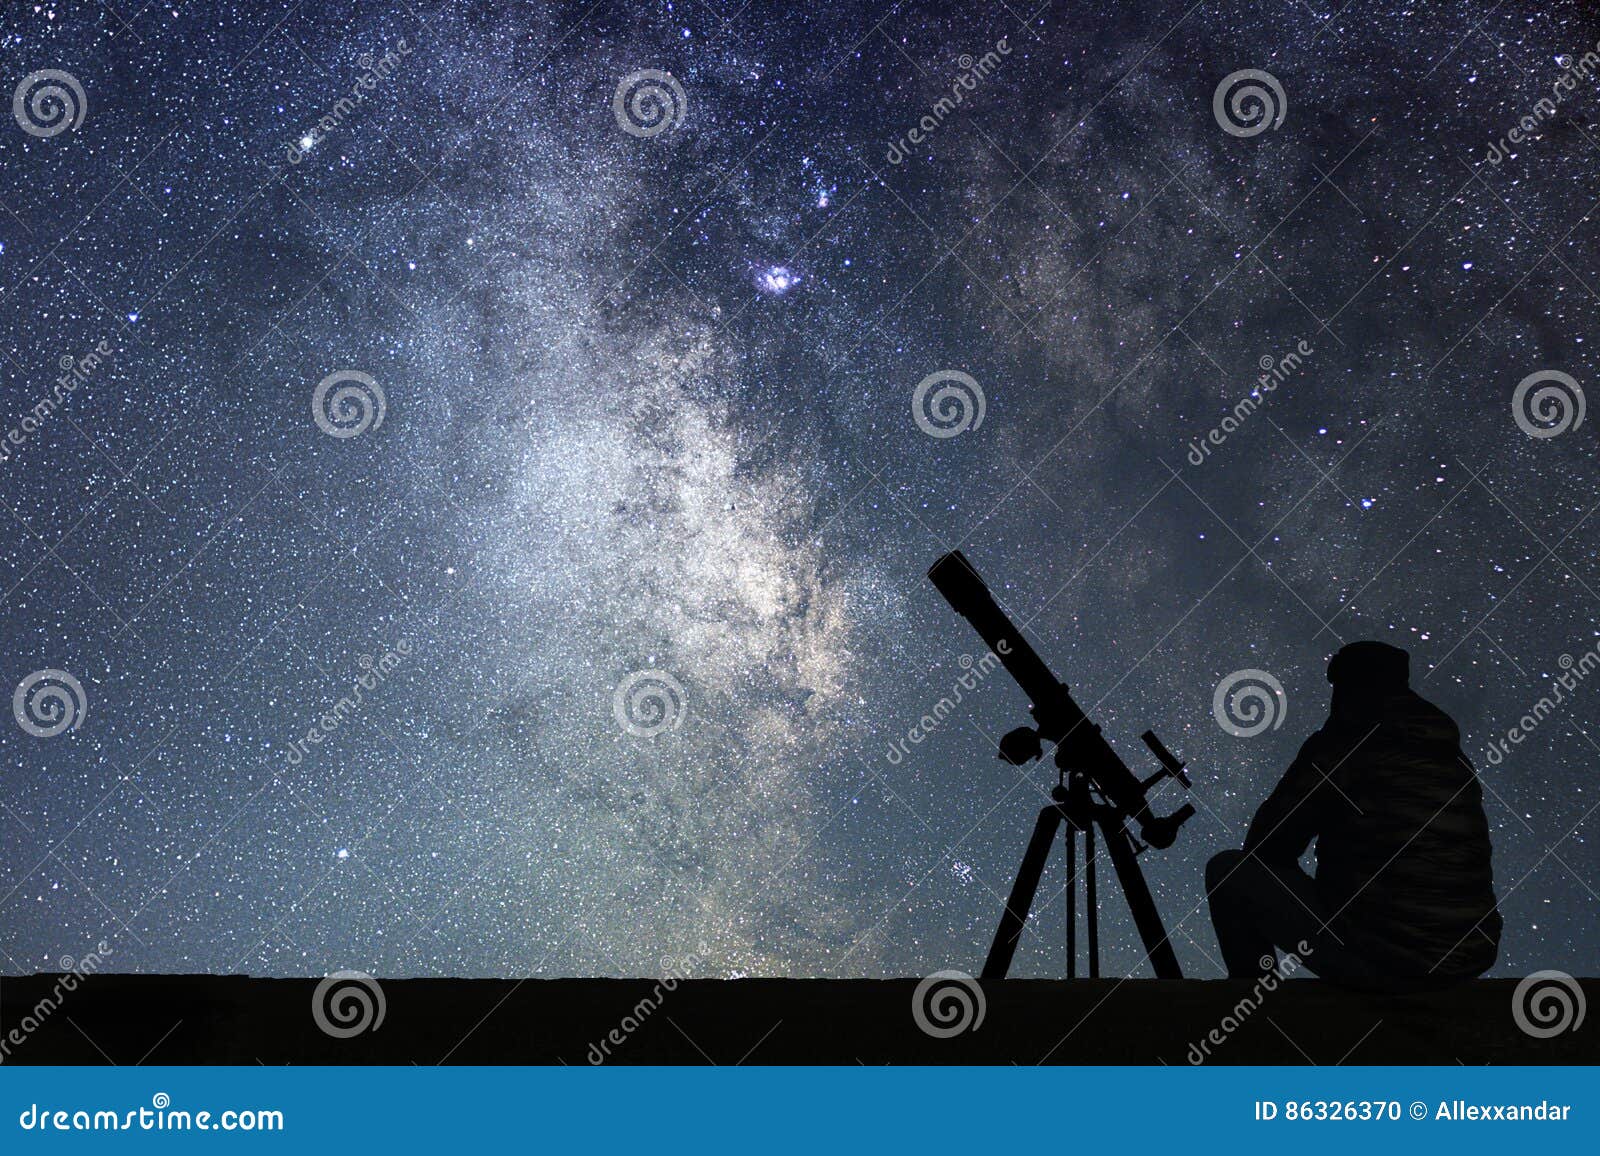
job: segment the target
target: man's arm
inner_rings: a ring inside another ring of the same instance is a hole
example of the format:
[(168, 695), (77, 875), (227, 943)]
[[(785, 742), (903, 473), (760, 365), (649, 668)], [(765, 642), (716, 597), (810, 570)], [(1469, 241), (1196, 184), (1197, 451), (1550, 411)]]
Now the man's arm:
[(1257, 811), (1246, 835), (1244, 849), (1266, 859), (1296, 862), (1315, 839), (1322, 825), (1325, 808), (1321, 793), (1328, 777), (1316, 765), (1325, 746), (1318, 731), (1308, 739), (1283, 777)]

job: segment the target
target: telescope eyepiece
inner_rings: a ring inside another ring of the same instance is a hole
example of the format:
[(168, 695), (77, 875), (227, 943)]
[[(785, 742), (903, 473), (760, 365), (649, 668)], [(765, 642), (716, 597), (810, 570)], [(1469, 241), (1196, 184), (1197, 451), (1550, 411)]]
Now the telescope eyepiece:
[(1171, 846), (1176, 839), (1179, 828), (1196, 813), (1193, 804), (1184, 804), (1181, 808), (1166, 817), (1154, 818), (1141, 824), (1140, 833), (1149, 845), (1158, 849), (1164, 849)]

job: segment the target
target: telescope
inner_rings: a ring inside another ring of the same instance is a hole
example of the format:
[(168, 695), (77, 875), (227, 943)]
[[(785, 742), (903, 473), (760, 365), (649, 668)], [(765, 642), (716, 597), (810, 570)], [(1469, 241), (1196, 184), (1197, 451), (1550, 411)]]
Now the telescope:
[[(1159, 818), (1151, 810), (1148, 795), (1168, 777), (1190, 787), (1184, 764), (1148, 729), (1141, 737), (1160, 765), (1147, 779), (1137, 778), (993, 598), (986, 584), (963, 554), (956, 550), (939, 558), (927, 573), (930, 580), (957, 613), (967, 619), (1028, 697), (1034, 725), (1018, 727), (1001, 738), (999, 756), (1017, 767), (1052, 752), (1059, 776), (1049, 804), (1039, 814), (982, 973), (982, 978), (1005, 978), (1027, 920), (1056, 829), (1064, 825), (1069, 875), (1066, 889), (1068, 978), (1076, 975), (1077, 832), (1084, 833), (1084, 878), (1089, 976), (1099, 975), (1094, 829), (1098, 826), (1157, 978), (1181, 978), (1181, 970), (1136, 857), (1148, 847), (1171, 847), (1179, 829), (1196, 811), (1189, 803)], [(1137, 824), (1143, 847), (1134, 836), (1129, 824)]]

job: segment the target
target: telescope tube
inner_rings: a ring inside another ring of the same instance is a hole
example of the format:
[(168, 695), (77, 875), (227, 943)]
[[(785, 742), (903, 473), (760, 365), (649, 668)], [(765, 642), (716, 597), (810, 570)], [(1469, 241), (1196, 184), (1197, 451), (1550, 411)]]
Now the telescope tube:
[(1099, 727), (1090, 722), (1069, 693), (994, 600), (986, 584), (961, 552), (955, 551), (941, 556), (927, 572), (930, 580), (958, 614), (968, 620), (1030, 699), (1040, 739), (1058, 744), (1057, 765), (1081, 770), (1104, 796), (1140, 824), (1146, 839), (1157, 846), (1169, 846), (1182, 819), (1155, 819), (1145, 801), (1145, 788), (1103, 737)]

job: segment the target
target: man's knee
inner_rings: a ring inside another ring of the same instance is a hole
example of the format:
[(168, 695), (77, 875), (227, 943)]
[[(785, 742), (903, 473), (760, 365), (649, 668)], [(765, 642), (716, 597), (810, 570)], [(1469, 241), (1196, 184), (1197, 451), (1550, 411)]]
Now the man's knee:
[(1205, 884), (1208, 894), (1217, 890), (1243, 865), (1247, 857), (1243, 850), (1230, 849), (1216, 854), (1207, 862), (1205, 870)]

